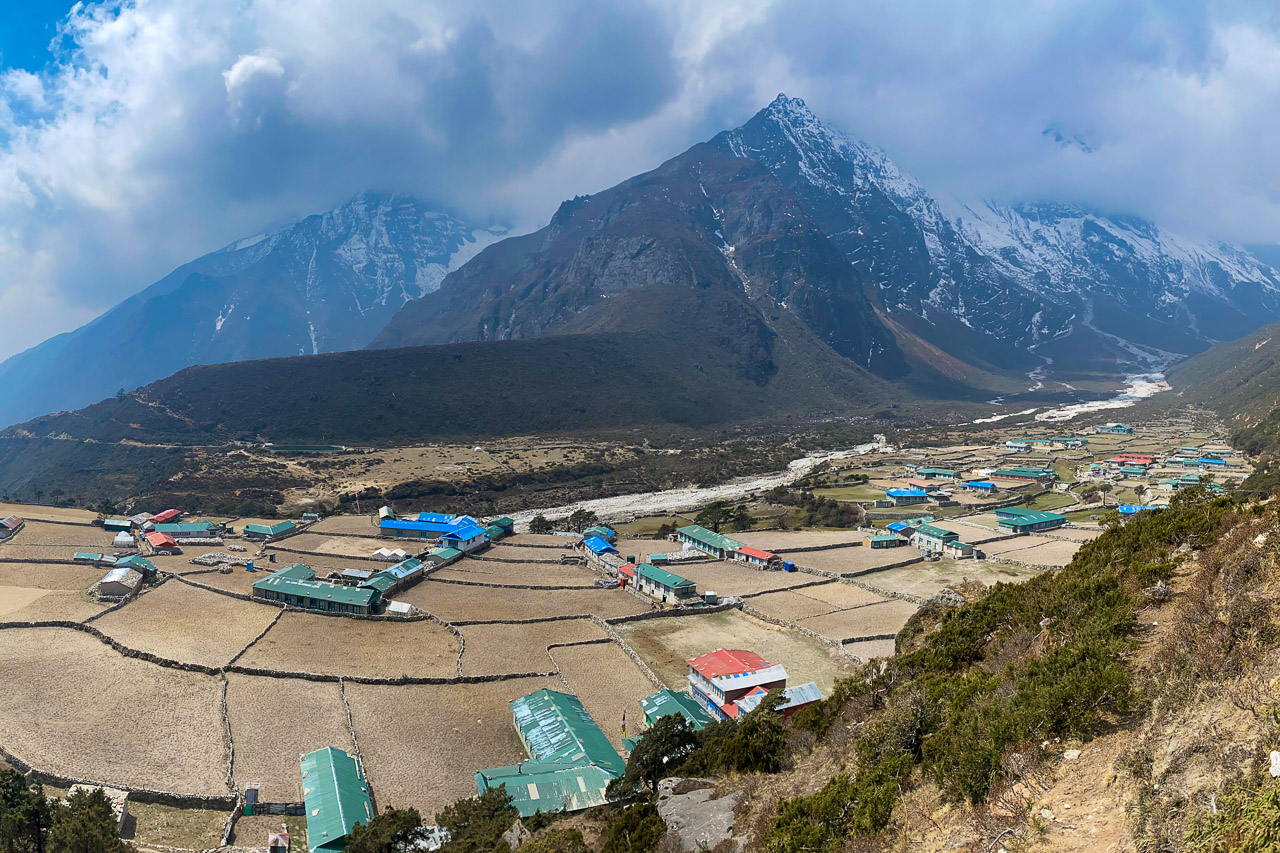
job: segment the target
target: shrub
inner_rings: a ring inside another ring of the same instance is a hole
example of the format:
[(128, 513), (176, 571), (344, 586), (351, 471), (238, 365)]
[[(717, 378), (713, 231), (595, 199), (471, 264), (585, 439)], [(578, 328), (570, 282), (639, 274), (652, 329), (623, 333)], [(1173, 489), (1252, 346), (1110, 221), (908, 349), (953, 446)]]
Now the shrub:
[(646, 802), (631, 806), (622, 811), (619, 817), (612, 825), (600, 853), (650, 853), (655, 850), (666, 831), (666, 827), (653, 804)]

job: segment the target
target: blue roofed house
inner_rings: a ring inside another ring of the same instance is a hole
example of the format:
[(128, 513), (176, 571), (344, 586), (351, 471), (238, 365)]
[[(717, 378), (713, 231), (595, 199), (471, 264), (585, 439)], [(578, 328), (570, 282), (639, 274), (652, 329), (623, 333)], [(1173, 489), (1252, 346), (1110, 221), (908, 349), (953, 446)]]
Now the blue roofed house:
[(887, 498), (896, 506), (902, 506), (923, 503), (928, 500), (928, 493), (922, 489), (914, 489), (890, 488), (885, 490)]
[(605, 539), (597, 536), (591, 536), (582, 540), (582, 546), (592, 553), (598, 556), (608, 553), (618, 553), (617, 549)]

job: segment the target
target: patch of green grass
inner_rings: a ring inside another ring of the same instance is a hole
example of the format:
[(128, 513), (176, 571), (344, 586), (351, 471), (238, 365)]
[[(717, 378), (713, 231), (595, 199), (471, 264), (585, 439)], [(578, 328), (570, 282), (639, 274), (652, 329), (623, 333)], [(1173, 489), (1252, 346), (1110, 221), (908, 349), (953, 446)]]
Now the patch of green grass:
[[(200, 850), (217, 847), (221, 841), (221, 835), (228, 813), (214, 810), (183, 808), (130, 801), (129, 805), (130, 819), (133, 824), (132, 841), (141, 844), (155, 844)], [(300, 837), (306, 839), (304, 833)]]
[(866, 484), (824, 487), (813, 490), (815, 495), (841, 501), (866, 501), (884, 497), (884, 489)]
[(1075, 501), (1072, 496), (1066, 494), (1055, 492), (1050, 492), (1037, 497), (1025, 505), (1029, 508), (1039, 510), (1053, 510), (1059, 508), (1073, 505)]

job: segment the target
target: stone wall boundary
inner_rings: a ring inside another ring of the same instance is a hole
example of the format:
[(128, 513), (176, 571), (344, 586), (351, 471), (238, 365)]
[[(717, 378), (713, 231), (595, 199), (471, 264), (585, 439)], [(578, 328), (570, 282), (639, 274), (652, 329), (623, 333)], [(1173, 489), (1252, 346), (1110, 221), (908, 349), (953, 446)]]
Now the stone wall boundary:
[(562, 591), (579, 590), (608, 589), (591, 585), (544, 585), (522, 584), (502, 584), (478, 581), (468, 581), (457, 579), (438, 578), (433, 578), (433, 582), (437, 583), (498, 589), (550, 590), (558, 590)]
[(741, 606), (742, 612), (760, 620), (796, 631), (830, 647), (838, 647), (840, 641), (818, 633), (789, 621), (766, 614), (744, 602)]
[(118, 783), (66, 776), (34, 767), (0, 746), (0, 758), (31, 781), (57, 788), (68, 788), (78, 784), (92, 787), (113, 788), (128, 791), (131, 799), (137, 802), (187, 808), (222, 810), (233, 808), (239, 800), (234, 794), (211, 795), (183, 793), (129, 786)]
[[(227, 666), (233, 665), (242, 657), (273, 628), (277, 624), (284, 614), (285, 610), (281, 608), (265, 628), (252, 639), (238, 652), (228, 661)], [(224, 708), (225, 706), (225, 696), (224, 698)]]
[(345, 690), (345, 678), (339, 678), (338, 683), (341, 701), (343, 705), (349, 733), (356, 758), (364, 772), (366, 781), (368, 785), (368, 795), (375, 815), (377, 813), (377, 807), (372, 780), (369, 778), (367, 766), (364, 761), (363, 755), (356, 731), (350, 706)]
[(562, 561), (558, 559), (531, 558), (519, 559), (500, 557), (481, 556), (474, 554), (466, 555), (468, 559), (484, 562), (491, 562), (513, 564), (558, 564)]
[(640, 670), (645, 677), (659, 690), (667, 686), (658, 677), (636, 651), (620, 636), (609, 622), (597, 617), (593, 619), (607, 634), (611, 642), (616, 643)]

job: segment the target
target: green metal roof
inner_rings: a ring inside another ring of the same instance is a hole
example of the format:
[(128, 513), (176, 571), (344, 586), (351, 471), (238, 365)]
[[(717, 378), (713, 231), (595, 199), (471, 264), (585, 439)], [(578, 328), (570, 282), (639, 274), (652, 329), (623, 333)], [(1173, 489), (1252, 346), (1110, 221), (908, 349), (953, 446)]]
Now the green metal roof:
[(302, 756), (300, 767), (306, 814), (308, 843), (310, 851), (342, 851), (346, 845), (346, 838), (357, 823), (368, 824), (374, 815), (365, 774), (360, 762), (342, 750), (330, 746)]
[(245, 533), (252, 533), (264, 535), (277, 535), (295, 528), (294, 523), (290, 520), (285, 520), (269, 526), (260, 524), (246, 524), (243, 529)]
[(520, 764), (491, 768), (473, 773), (477, 789), (481, 793), (491, 788), (505, 787), (521, 817), (530, 817), (537, 813), (572, 812), (604, 805), (608, 802), (604, 791), (615, 776), (594, 765), (579, 765), (549, 764), (532, 761)]
[(460, 550), (452, 548), (443, 548), (430, 552), (428, 556), (434, 557), (444, 561), (452, 560), (463, 555)]
[(957, 473), (956, 470), (940, 468), (923, 467), (917, 469), (917, 474), (937, 474), (943, 476), (950, 476), (954, 477)]
[(164, 533), (191, 532), (207, 531), (216, 527), (211, 521), (201, 521), (199, 522), (163, 523), (155, 525), (155, 530)]
[(657, 692), (637, 701), (645, 715), (646, 719), (651, 725), (661, 718), (673, 714), (679, 714), (687, 720), (695, 731), (700, 730), (713, 721), (696, 700), (686, 694), (676, 692), (668, 688), (663, 688)]
[(382, 594), (386, 594), (390, 589), (396, 585), (398, 579), (393, 576), (380, 572), (359, 585), (361, 587), (375, 589)]
[(1001, 469), (994, 471), (992, 476), (1037, 477), (1049, 477), (1054, 476), (1054, 472), (1050, 469), (1016, 466), (1011, 468)]
[(377, 589), (366, 587), (350, 587), (317, 582), (313, 580), (315, 573), (311, 568), (301, 564), (295, 564), (280, 570), (253, 584), (255, 590), (270, 591), (280, 594), (350, 605), (371, 607), (380, 593)]
[(699, 542), (720, 550), (731, 551), (743, 546), (743, 543), (707, 529), (695, 524), (679, 528), (677, 531)]
[(899, 537), (895, 534), (882, 534), (880, 535), (876, 535), (869, 537), (869, 541), (898, 541)]
[[(1012, 527), (1018, 527), (1052, 521), (1066, 521), (1066, 517), (1056, 513), (1023, 509), (1018, 511), (1014, 518), (999, 519), (997, 523), (1001, 526)], [(1006, 513), (1014, 508), (1005, 508)]]
[(532, 694), (510, 701), (515, 727), (531, 758), (538, 762), (562, 764), (593, 764), (616, 776), (624, 772), (626, 764), (576, 696), (542, 688)]
[(922, 524), (915, 528), (916, 531), (930, 537), (946, 541), (945, 540), (953, 538), (958, 539), (959, 534), (926, 523)]
[(671, 589), (692, 588), (696, 587), (695, 582), (648, 563), (643, 563), (637, 568), (640, 576), (650, 580), (657, 584)]

